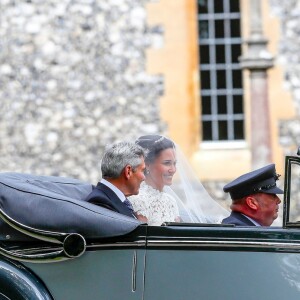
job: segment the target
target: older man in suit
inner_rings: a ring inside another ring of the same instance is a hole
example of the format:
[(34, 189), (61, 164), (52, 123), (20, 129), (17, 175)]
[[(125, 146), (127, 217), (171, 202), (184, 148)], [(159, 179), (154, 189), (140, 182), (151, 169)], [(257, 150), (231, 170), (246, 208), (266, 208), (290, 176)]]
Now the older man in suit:
[(121, 142), (112, 145), (105, 152), (101, 163), (102, 179), (88, 196), (86, 201), (109, 209), (131, 217), (135, 217), (132, 207), (127, 198), (129, 196), (138, 194), (140, 185), (145, 178), (144, 174), (145, 166), (144, 159), (145, 157), (145, 153), (143, 148), (133, 143)]
[(238, 226), (270, 226), (278, 216), (279, 204), (282, 202), (276, 194), (283, 194), (282, 190), (275, 185), (280, 175), (276, 174), (275, 165), (271, 164), (269, 165), (254, 171), (245, 174), (241, 176), (224, 186), (223, 190), (230, 193), (232, 201), (231, 208), (232, 212), (230, 216), (226, 218), (221, 222), (224, 224), (234, 224)]

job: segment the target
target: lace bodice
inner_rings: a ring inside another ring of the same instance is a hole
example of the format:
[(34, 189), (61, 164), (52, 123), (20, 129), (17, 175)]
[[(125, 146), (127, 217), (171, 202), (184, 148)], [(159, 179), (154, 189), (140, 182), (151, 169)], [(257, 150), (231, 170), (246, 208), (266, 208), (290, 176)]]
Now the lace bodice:
[(178, 207), (175, 199), (170, 195), (164, 192), (161, 192), (155, 189), (148, 185), (144, 182), (142, 182), (138, 195), (129, 197), (129, 199), (133, 206), (134, 210), (137, 214), (145, 216), (148, 220), (148, 225), (152, 225), (159, 226), (164, 222), (174, 222), (179, 215)]

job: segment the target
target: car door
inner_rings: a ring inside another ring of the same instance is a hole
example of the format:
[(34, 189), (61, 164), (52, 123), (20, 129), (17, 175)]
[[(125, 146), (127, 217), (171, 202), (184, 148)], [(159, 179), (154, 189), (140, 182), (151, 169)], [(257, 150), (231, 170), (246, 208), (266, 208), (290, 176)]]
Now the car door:
[(237, 300), (270, 299), (299, 299), (300, 295), (300, 249), (299, 238), (298, 231), (293, 232), (282, 229), (250, 228), (194, 227), (181, 227), (172, 226), (157, 228), (148, 228), (149, 235), (147, 241), (144, 300), (157, 299), (164, 300), (203, 299), (207, 300), (211, 299), (215, 300), (224, 299)]
[(96, 249), (93, 251), (88, 250), (79, 258), (63, 262), (47, 264), (38, 264), (26, 263), (25, 265), (29, 268), (39, 277), (43, 280), (54, 299), (63, 300), (90, 300), (101, 299), (105, 300), (124, 299), (141, 300), (143, 293), (143, 278), (145, 249), (126, 249), (122, 248), (116, 249)]
[(44, 263), (42, 260), (37, 263), (27, 262), (23, 263), (28, 269), (43, 281), (55, 300), (93, 300), (97, 299), (106, 300), (124, 299), (133, 300), (143, 300), (144, 284), (145, 254), (146, 236), (147, 226), (141, 226), (132, 233), (123, 236), (105, 239), (91, 240), (87, 242), (86, 250), (81, 256), (76, 258), (58, 262)]

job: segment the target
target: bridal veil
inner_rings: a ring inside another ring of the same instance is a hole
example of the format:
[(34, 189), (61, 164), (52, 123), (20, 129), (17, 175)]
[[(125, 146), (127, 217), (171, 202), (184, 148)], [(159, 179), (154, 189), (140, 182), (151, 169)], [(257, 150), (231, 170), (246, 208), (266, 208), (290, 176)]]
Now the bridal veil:
[[(181, 221), (187, 223), (221, 223), (222, 220), (229, 215), (229, 211), (224, 208), (210, 196), (198, 178), (178, 145), (174, 143), (176, 156), (176, 172), (173, 177), (172, 186), (165, 186), (163, 191), (172, 196), (176, 201), (179, 209)], [(157, 141), (158, 143), (165, 137), (161, 136)]]

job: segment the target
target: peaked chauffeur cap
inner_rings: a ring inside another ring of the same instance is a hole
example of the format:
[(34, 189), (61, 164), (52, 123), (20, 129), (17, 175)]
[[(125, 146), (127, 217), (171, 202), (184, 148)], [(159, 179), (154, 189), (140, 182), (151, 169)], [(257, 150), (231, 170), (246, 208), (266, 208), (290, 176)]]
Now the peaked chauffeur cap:
[(280, 175), (276, 173), (275, 164), (271, 164), (264, 167), (242, 175), (229, 183), (223, 187), (224, 192), (229, 192), (232, 199), (239, 199), (249, 195), (257, 193), (280, 194), (285, 193), (281, 189), (276, 186), (276, 182)]

